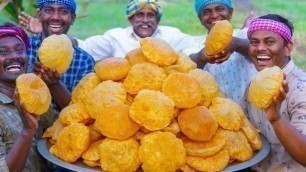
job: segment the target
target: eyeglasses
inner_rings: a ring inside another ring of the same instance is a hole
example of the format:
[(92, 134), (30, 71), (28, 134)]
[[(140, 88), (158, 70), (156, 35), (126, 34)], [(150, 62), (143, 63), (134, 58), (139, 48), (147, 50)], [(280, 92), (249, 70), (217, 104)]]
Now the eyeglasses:
[(26, 53), (26, 49), (23, 47), (18, 47), (14, 49), (0, 48), (0, 56), (5, 57), (7, 57), (10, 56), (14, 51), (16, 55), (25, 55)]

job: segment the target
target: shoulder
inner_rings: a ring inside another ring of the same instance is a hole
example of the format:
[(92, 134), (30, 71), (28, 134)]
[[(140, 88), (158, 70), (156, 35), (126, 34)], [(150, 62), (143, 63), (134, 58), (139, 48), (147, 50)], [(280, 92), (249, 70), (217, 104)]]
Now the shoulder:
[(120, 27), (116, 28), (110, 29), (105, 32), (105, 34), (115, 35), (119, 33), (126, 32), (131, 30), (132, 32), (132, 28), (130, 27), (123, 28)]
[(84, 60), (88, 59), (89, 60), (94, 62), (93, 57), (88, 53), (82, 49), (77, 46), (73, 45), (73, 47), (75, 52), (74, 53), (74, 59), (77, 58), (79, 59), (80, 58)]
[(158, 29), (162, 31), (163, 32), (173, 32), (182, 33), (181, 30), (175, 27), (167, 26), (158, 26)]

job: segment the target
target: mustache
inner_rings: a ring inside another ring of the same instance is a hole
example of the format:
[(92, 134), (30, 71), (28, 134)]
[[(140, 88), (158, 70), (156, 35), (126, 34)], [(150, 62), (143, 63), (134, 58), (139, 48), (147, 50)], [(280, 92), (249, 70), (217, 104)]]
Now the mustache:
[(23, 67), (25, 63), (23, 60), (24, 59), (19, 58), (15, 60), (13, 60), (11, 59), (6, 61), (4, 65), (5, 67), (15, 63), (18, 63), (22, 65)]
[(147, 23), (142, 22), (135, 24), (136, 27), (140, 27), (141, 25), (145, 25), (143, 24), (150, 26), (148, 27), (153, 27), (153, 24), (151, 23)]

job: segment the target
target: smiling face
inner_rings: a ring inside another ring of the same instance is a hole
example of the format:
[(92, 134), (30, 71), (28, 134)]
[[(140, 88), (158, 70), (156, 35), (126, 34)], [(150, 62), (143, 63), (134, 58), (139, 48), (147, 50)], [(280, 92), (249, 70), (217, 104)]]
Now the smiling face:
[(13, 36), (8, 36), (6, 37), (0, 38), (0, 81), (1, 83), (14, 84), (17, 77), (27, 71), (27, 65), (28, 65), (26, 53), (26, 48), (20, 40)]
[(199, 18), (201, 22), (201, 23), (207, 30), (211, 30), (215, 23), (214, 23), (215, 21), (224, 20), (228, 20), (228, 21), (232, 18), (233, 8), (229, 8), (226, 6), (222, 4), (211, 4), (206, 6), (202, 9), (200, 16), (199, 14)]
[(142, 8), (135, 14), (131, 17), (130, 16), (129, 21), (132, 26), (134, 31), (139, 37), (143, 38), (152, 36), (152, 35), (155, 31), (157, 28), (159, 21), (159, 19), (153, 10), (148, 8)]
[(265, 68), (268, 67), (278, 66), (278, 67), (282, 68), (289, 62), (290, 58), (290, 54), (293, 48), (293, 43), (288, 43), (286, 44), (285, 40), (278, 34), (274, 32), (270, 31), (255, 31), (250, 35), (249, 39), (250, 41), (249, 54), (257, 70), (260, 71)]
[(68, 31), (71, 25), (73, 24), (76, 17), (75, 13), (73, 13), (66, 7), (62, 5), (45, 5), (38, 13), (38, 17), (40, 20), (42, 24), (43, 33), (43, 38), (47, 37), (53, 34), (66, 34)]

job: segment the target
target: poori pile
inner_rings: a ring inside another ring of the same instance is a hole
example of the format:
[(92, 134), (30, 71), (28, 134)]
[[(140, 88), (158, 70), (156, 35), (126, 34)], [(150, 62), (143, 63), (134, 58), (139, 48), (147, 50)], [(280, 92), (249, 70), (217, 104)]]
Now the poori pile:
[(179, 169), (186, 171), (196, 170), (201, 171), (219, 171), (225, 168), (229, 163), (247, 161), (253, 156), (253, 152), (261, 149), (262, 144), (258, 132), (245, 116), (241, 107), (232, 100), (225, 97), (220, 91), (215, 79), (209, 73), (202, 70), (196, 69), (196, 64), (188, 57), (183, 54), (176, 53), (165, 41), (155, 38), (146, 38), (140, 41), (141, 47), (128, 53), (125, 58), (108, 58), (97, 63), (95, 67), (95, 73), (90, 73), (83, 78), (72, 93), (72, 100), (69, 106), (62, 110), (57, 121), (42, 136), (49, 139), (52, 144), (50, 153), (67, 162), (72, 163), (80, 159), (89, 166), (93, 167), (100, 166), (103, 171), (135, 171), (140, 167), (145, 171), (175, 171)]

